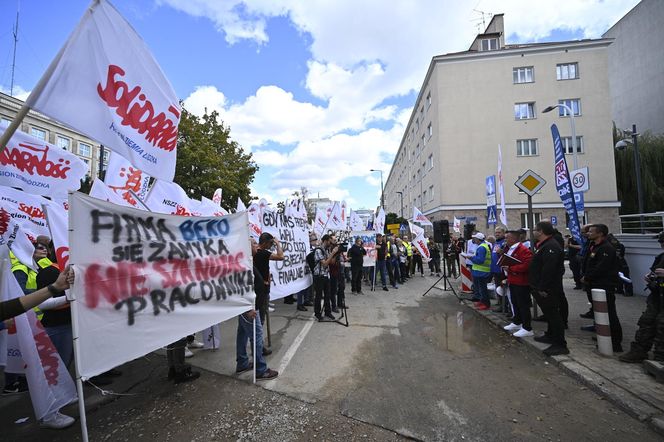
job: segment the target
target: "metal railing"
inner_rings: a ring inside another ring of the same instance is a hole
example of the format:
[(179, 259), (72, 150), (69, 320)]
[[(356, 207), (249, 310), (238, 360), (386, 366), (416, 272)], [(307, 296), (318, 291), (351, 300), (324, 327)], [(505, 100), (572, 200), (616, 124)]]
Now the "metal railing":
[(664, 231), (664, 212), (656, 212), (652, 213), (636, 214), (619, 215), (621, 226), (621, 232), (627, 234), (649, 234), (658, 233)]

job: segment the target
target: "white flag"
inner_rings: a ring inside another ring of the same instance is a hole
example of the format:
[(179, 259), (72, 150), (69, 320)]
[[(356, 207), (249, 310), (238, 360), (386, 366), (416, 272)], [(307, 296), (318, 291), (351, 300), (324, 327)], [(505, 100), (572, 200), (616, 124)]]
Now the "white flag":
[(213, 195), (212, 201), (216, 204), (220, 206), (221, 206), (222, 196), (222, 190), (223, 189), (220, 188), (216, 189)]
[(91, 187), (89, 194), (91, 197), (123, 206), (133, 207), (130, 202), (122, 198), (122, 196), (116, 193), (112, 190), (102, 181), (97, 178), (95, 178)]
[(5, 186), (0, 186), (0, 202), (5, 209), (22, 229), (24, 234), (28, 235), (32, 241), (36, 240), (36, 237), (42, 235), (49, 236), (48, 228), (42, 206), (49, 201), (45, 198)]
[(34, 246), (31, 240), (24, 232), (20, 225), (14, 221), (9, 211), (4, 208), (9, 204), (3, 201), (0, 207), (0, 246), (3, 245), (7, 246), (18, 260), (25, 265), (33, 269), (37, 268), (33, 260), (34, 250)]
[[(0, 185), (20, 188), (31, 194), (49, 196), (66, 197), (69, 190), (79, 190), (80, 182), (85, 176), (88, 171), (88, 166), (76, 155), (31, 136), (23, 132), (17, 131), (12, 135), (5, 148), (0, 154)], [(0, 136), (4, 133), (6, 127), (5, 123), (0, 123)]]
[(348, 215), (349, 215), (346, 201), (342, 201), (341, 204), (341, 218), (343, 226), (344, 226), (342, 230), (346, 230), (348, 227)]
[(382, 234), (384, 233), (385, 223), (385, 218), (386, 216), (384, 211), (382, 207), (381, 207), (378, 213), (375, 218), (374, 225), (374, 231), (375, 231)]
[(240, 198), (239, 196), (238, 198), (236, 212), (246, 211), (247, 209), (246, 207)]
[(416, 225), (409, 221), (409, 227), (412, 237), (414, 238), (421, 235), (424, 235), (424, 229)]
[(156, 179), (153, 185), (148, 196), (145, 201), (146, 206), (153, 212), (186, 216), (192, 216), (191, 209), (191, 200), (186, 193), (178, 184), (164, 180)]
[(351, 230), (354, 231), (361, 231), (365, 230), (366, 226), (364, 224), (362, 220), (359, 216), (355, 211), (351, 211), (350, 215), (350, 219), (349, 221)]
[(133, 191), (143, 203), (146, 198), (149, 186), (150, 176), (134, 166), (118, 153), (111, 152), (107, 168), (105, 174), (104, 182), (108, 187), (119, 195), (133, 206), (143, 210), (143, 206), (136, 202), (134, 197), (128, 191)]
[(318, 208), (315, 215), (314, 224), (314, 232), (318, 235), (319, 239), (324, 233), (327, 227), (328, 217), (325, 210)]
[[(25, 373), (28, 383), (31, 400), (36, 418), (41, 419), (54, 413), (77, 397), (76, 390), (72, 379), (50, 338), (37, 318), (33, 309), (14, 318), (20, 352), (26, 367)], [(6, 259), (0, 284), (0, 289), (6, 300), (23, 295), (23, 291), (12, 274), (7, 248), (0, 246), (0, 257)]]
[(453, 228), (454, 232), (459, 233), (461, 232), (460, 227), (461, 222), (455, 215), (453, 222)]
[(262, 232), (262, 226), (261, 217), (262, 219), (261, 210), (258, 203), (252, 203), (246, 210), (248, 217), (249, 229), (249, 233), (251, 237), (258, 241), (259, 237)]
[(119, 153), (140, 169), (155, 177), (171, 181), (175, 172), (179, 119), (181, 111), (176, 94), (143, 40), (113, 6), (104, 0), (94, 2), (85, 12), (81, 20), (26, 101), (27, 105), (91, 137), (110, 149)]
[(502, 155), (501, 146), (499, 143), (498, 148), (498, 181), (499, 185), (500, 205), (500, 212), (499, 217), (502, 224), (507, 228), (507, 222), (506, 209), (504, 189), (504, 184), (502, 172)]
[(68, 216), (68, 212), (59, 202), (52, 201), (47, 204), (44, 207), (48, 222), (52, 240), (54, 245), (57, 263), (58, 267), (61, 271), (65, 269), (69, 260)]
[(426, 217), (418, 208), (414, 206), (413, 209), (413, 221), (416, 222), (420, 223), (422, 225), (428, 225), (432, 226), (432, 223)]
[(346, 226), (342, 219), (342, 211), (340, 202), (336, 202), (332, 205), (332, 209), (330, 213), (329, 218), (327, 221), (327, 229), (332, 230), (346, 230)]

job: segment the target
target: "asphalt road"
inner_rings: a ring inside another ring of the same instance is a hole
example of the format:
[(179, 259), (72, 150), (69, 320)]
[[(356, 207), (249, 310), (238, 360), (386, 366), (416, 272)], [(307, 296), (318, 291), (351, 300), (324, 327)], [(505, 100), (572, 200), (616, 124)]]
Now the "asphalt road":
[[(526, 347), (457, 301), (452, 293), (435, 290), (425, 297), (420, 296), (437, 278), (417, 276), (398, 290), (367, 292), (363, 296), (348, 295), (350, 326), (314, 322), (312, 312), (295, 312), (295, 306), (277, 302), (277, 311), (270, 316), (273, 354), (267, 358), (270, 366), (281, 371), (278, 379), (252, 386), (250, 373), (235, 376), (235, 320), (222, 324), (221, 349), (214, 351), (198, 350), (189, 362), (203, 369), (203, 376), (194, 383), (175, 386), (166, 381), (165, 359), (155, 354), (123, 366), (125, 374), (107, 389), (129, 393), (110, 402), (90, 390), (88, 421), (91, 440), (256, 440), (265, 441), (312, 440), (397, 440), (408, 438), (431, 441), (480, 440), (566, 440), (638, 441), (661, 440), (660, 436), (553, 366), (541, 355)], [(61, 431), (38, 430), (32, 419), (23, 425), (13, 423), (18, 417), (31, 415), (28, 396), (0, 399), (3, 440), (78, 440), (79, 426)]]

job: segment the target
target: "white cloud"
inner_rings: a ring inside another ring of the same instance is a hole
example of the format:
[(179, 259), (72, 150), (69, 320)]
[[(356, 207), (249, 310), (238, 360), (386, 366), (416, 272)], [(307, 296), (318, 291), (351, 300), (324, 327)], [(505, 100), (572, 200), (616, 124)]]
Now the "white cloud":
[[(28, 97), (30, 95), (31, 91), (27, 91), (20, 86), (15, 84), (14, 88), (13, 93), (14, 91), (13, 97), (14, 97), (20, 100), (25, 101)], [(0, 85), (0, 92), (7, 95), (11, 95), (9, 89), (5, 89), (4, 87)]]

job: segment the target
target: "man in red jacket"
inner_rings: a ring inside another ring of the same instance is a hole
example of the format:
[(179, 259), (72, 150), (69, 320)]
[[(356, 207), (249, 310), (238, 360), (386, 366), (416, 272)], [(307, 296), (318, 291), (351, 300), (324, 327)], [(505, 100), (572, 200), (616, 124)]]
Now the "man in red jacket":
[(531, 324), (531, 311), (530, 313), (531, 302), (530, 289), (528, 279), (528, 269), (533, 256), (531, 250), (520, 242), (520, 231), (508, 231), (505, 238), (505, 242), (509, 249), (497, 262), (506, 272), (514, 312), (514, 316), (512, 322), (503, 328), (508, 331), (515, 331), (512, 336), (519, 337), (528, 337), (534, 335)]

